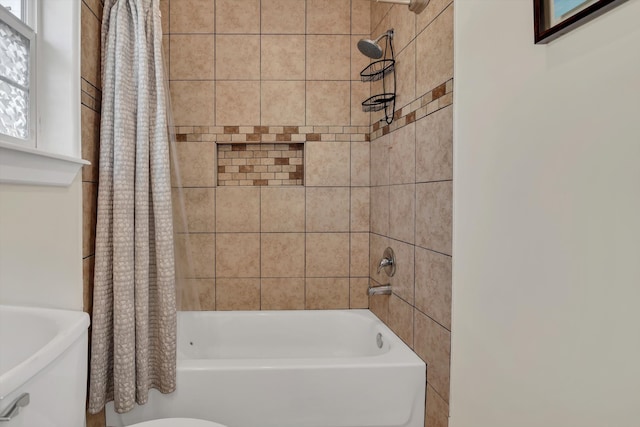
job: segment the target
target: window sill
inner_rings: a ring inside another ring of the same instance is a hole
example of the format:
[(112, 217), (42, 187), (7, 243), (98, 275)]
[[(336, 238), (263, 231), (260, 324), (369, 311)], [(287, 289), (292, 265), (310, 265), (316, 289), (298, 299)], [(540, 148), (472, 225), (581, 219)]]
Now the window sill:
[(78, 158), (46, 152), (32, 148), (23, 147), (10, 143), (0, 141), (0, 183), (23, 184), (54, 186), (69, 186), (75, 178), (82, 166), (90, 164), (88, 161)]

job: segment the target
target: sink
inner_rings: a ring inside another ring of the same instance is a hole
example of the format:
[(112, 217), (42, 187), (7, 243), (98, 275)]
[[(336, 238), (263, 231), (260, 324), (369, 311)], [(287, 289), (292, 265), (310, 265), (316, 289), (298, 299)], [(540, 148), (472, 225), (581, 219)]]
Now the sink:
[(30, 398), (21, 400), (22, 404), (29, 403), (19, 409), (11, 421), (3, 423), (3, 427), (18, 426), (61, 427), (84, 427), (84, 414), (86, 390), (89, 315), (78, 311), (0, 305), (0, 415), (4, 415), (26, 392)]

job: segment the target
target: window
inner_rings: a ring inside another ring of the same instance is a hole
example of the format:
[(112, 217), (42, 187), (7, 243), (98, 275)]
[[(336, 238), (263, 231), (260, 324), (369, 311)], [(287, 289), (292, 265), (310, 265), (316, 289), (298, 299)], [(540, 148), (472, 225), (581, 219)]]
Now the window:
[(36, 101), (35, 97), (36, 65), (36, 33), (28, 24), (34, 20), (29, 18), (36, 13), (28, 6), (34, 2), (25, 0), (0, 0), (0, 139), (8, 142), (35, 147)]

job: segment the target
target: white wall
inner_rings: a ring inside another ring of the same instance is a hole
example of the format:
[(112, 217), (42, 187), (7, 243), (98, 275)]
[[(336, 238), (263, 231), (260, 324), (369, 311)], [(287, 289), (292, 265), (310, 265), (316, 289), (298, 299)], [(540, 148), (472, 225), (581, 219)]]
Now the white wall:
[(451, 427), (554, 427), (639, 426), (640, 409), (640, 0), (632, 0), (546, 46), (533, 44), (532, 0), (455, 0), (454, 241), (451, 410)]
[(78, 175), (70, 187), (48, 187), (0, 184), (0, 304), (34, 305), (39, 306), (83, 310), (82, 269), (82, 191), (81, 174)]

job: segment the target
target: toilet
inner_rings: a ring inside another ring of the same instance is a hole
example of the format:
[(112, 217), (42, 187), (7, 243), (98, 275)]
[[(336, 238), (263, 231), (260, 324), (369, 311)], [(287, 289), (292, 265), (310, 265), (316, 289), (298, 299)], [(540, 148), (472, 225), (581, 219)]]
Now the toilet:
[(167, 418), (165, 419), (160, 419), (148, 421), (131, 425), (128, 427), (227, 427), (225, 426), (214, 422), (208, 421), (195, 419), (185, 418)]

